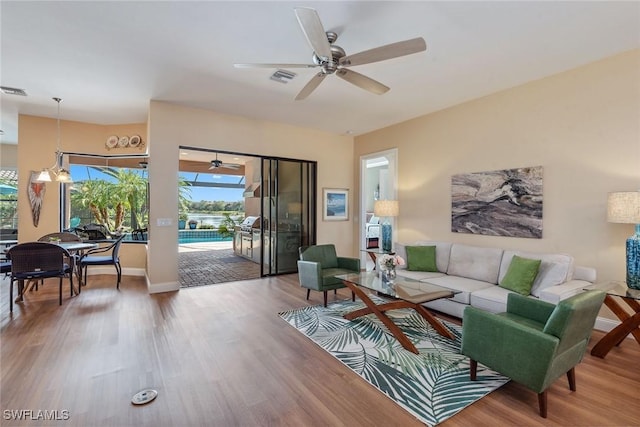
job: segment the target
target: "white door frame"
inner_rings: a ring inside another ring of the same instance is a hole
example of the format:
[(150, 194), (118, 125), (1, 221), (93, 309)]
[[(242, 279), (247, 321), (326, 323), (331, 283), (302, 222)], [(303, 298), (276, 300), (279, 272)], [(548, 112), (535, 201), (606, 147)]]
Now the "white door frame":
[[(367, 162), (372, 159), (384, 157), (388, 160), (388, 174), (386, 186), (387, 192), (386, 199), (391, 200), (397, 200), (397, 169), (398, 149), (394, 148), (387, 150), (368, 154), (360, 156), (360, 216), (359, 245), (360, 249), (366, 249), (366, 210), (367, 196), (366, 192), (367, 166)], [(370, 259), (367, 253), (361, 251), (360, 256), (362, 266), (366, 266), (367, 261)], [(392, 231), (392, 241), (395, 241), (396, 219), (391, 217)]]

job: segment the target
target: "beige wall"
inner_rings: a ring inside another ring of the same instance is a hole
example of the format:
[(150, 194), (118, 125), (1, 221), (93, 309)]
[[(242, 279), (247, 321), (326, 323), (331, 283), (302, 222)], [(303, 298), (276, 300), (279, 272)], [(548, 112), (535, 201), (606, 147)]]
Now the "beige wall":
[[(33, 241), (45, 234), (59, 231), (59, 184), (53, 182), (47, 183), (38, 228), (33, 225), (27, 189), (31, 171), (37, 171), (54, 165), (57, 140), (57, 128), (55, 119), (24, 115), (20, 115), (18, 126), (18, 157), (17, 161), (19, 176), (18, 201), (19, 221), (18, 225), (20, 242)], [(140, 135), (146, 143), (147, 124), (101, 125), (69, 121), (61, 121), (60, 126), (61, 141), (60, 146), (61, 151), (97, 154), (143, 154), (147, 146), (132, 148), (128, 147), (107, 150), (105, 143), (109, 135)], [(124, 244), (121, 249), (122, 264), (124, 269), (133, 268), (143, 269), (145, 265), (145, 245), (135, 244)]]
[[(353, 211), (348, 222), (322, 222), (320, 193), (323, 187), (354, 188), (353, 138), (335, 135), (309, 129), (221, 114), (211, 111), (184, 107), (154, 100), (150, 105), (149, 123), (150, 157), (149, 165), (150, 189), (150, 210), (149, 279), (151, 292), (167, 291), (178, 288), (178, 263), (177, 258), (178, 234), (176, 225), (178, 189), (177, 184), (179, 145), (215, 149), (249, 154), (275, 156), (318, 161), (318, 243), (334, 242), (340, 254), (353, 254), (357, 252), (351, 237), (353, 226)], [(167, 227), (157, 225), (158, 218), (170, 218), (173, 224)], [(355, 199), (351, 190), (350, 203), (352, 207)]]
[[(640, 190), (640, 51), (636, 50), (592, 64), (358, 137), (355, 142), (355, 162), (361, 155), (397, 146), (399, 153), (398, 167), (400, 212), (397, 229), (400, 242), (420, 239), (441, 239), (483, 246), (518, 248), (535, 251), (571, 253), (578, 264), (596, 267), (599, 280), (625, 279), (625, 239), (633, 233), (633, 225), (607, 223), (605, 206), (608, 191)], [(451, 176), (460, 173), (486, 171), (537, 165), (544, 166), (543, 239), (530, 239), (482, 236), (450, 232)]]

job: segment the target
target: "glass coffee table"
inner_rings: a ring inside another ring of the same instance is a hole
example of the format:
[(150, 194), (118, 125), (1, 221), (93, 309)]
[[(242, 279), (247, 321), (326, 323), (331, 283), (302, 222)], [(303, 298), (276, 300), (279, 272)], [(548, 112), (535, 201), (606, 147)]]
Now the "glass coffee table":
[[(382, 280), (376, 272), (363, 272), (335, 276), (365, 303), (366, 307), (346, 314), (342, 317), (349, 320), (373, 313), (378, 317), (405, 349), (417, 354), (419, 353), (415, 346), (402, 331), (385, 313), (386, 311), (405, 308), (411, 308), (418, 312), (441, 335), (450, 339), (454, 339), (454, 335), (434, 316), (421, 304), (426, 302), (444, 298), (449, 298), (460, 292), (435, 285), (407, 278), (398, 277), (391, 283)], [(364, 290), (374, 291), (391, 299), (379, 304), (375, 303)]]
[[(605, 335), (591, 350), (591, 355), (602, 358), (604, 358), (613, 347), (620, 344), (631, 333), (640, 345), (640, 290), (628, 288), (625, 282), (620, 282), (612, 281), (610, 282), (599, 283), (585, 287), (584, 290), (600, 290), (606, 292), (604, 304), (620, 319), (621, 323)], [(630, 315), (618, 302), (615, 298), (620, 298), (633, 310), (634, 314)]]
[(377, 257), (382, 255), (385, 254), (395, 254), (395, 252), (393, 251), (386, 251), (380, 248), (375, 247), (377, 248), (369, 248), (361, 250), (361, 252), (366, 252), (370, 258), (373, 262), (373, 270), (376, 270), (377, 266)]

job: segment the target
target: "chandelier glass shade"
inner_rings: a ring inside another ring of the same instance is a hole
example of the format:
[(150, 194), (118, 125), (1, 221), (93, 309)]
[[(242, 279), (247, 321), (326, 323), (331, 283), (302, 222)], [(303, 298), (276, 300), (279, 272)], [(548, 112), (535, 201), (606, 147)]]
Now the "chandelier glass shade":
[(37, 178), (37, 182), (50, 182), (54, 180), (61, 183), (73, 183), (70, 173), (66, 169), (62, 167), (63, 155), (60, 149), (60, 103), (63, 99), (54, 96), (53, 100), (57, 102), (57, 142), (55, 156), (55, 164), (49, 168), (43, 168)]

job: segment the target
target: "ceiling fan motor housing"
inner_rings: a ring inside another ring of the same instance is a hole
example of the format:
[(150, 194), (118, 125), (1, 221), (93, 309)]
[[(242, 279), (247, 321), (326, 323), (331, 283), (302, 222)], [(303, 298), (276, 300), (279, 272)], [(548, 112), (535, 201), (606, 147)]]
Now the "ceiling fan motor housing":
[(325, 74), (331, 74), (335, 72), (338, 68), (339, 62), (342, 57), (346, 56), (344, 49), (339, 46), (335, 45), (331, 45), (330, 47), (332, 58), (330, 61), (325, 61), (314, 52), (312, 60), (315, 65), (321, 66)]

